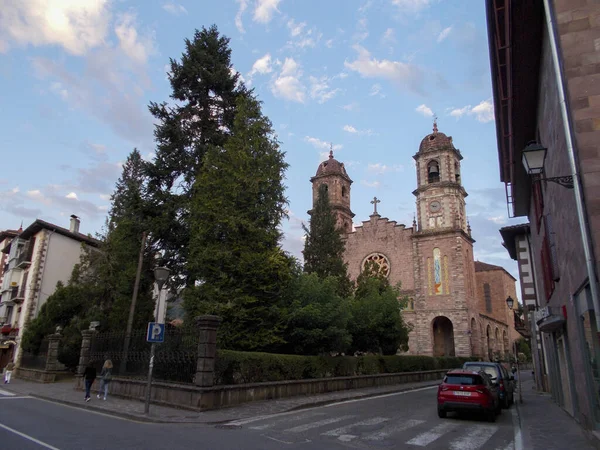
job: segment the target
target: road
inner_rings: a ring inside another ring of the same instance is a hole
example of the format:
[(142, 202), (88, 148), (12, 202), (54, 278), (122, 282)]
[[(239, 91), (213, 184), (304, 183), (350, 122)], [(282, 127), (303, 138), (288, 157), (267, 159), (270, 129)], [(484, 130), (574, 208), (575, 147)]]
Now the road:
[(503, 450), (514, 449), (513, 410), (504, 410), (495, 423), (489, 423), (476, 417), (453, 417), (439, 420), (435, 406), (436, 388), (426, 388), (421, 390), (384, 395), (368, 399), (358, 399), (299, 411), (235, 421), (218, 425), (186, 424), (151, 424), (135, 422), (32, 398), (12, 395), (0, 389), (0, 448), (17, 450), (46, 449), (166, 449), (200, 448), (209, 450), (334, 449), (418, 449)]

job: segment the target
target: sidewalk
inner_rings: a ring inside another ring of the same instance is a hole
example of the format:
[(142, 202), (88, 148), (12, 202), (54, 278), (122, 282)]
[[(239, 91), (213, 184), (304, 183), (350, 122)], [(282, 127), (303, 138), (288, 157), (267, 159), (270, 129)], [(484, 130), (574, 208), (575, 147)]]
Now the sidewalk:
[(522, 392), (523, 404), (518, 403), (518, 393), (515, 393), (515, 403), (519, 418), (524, 450), (562, 450), (569, 449), (585, 450), (597, 448), (587, 439), (583, 430), (575, 420), (559, 406), (553, 402), (550, 394), (538, 392), (534, 387), (534, 381), (530, 379), (522, 381)]
[(273, 414), (322, 405), (339, 401), (403, 391), (438, 385), (440, 381), (429, 381), (360, 389), (340, 391), (311, 396), (302, 396), (247, 403), (237, 406), (215, 410), (200, 412), (173, 408), (151, 404), (149, 417), (144, 415), (144, 402), (110, 396), (106, 401), (98, 399), (94, 393), (90, 402), (85, 402), (83, 391), (74, 390), (75, 381), (71, 380), (48, 384), (37, 383), (13, 378), (10, 384), (1, 385), (0, 389), (10, 391), (19, 395), (26, 395), (45, 400), (138, 421), (161, 423), (198, 423), (215, 424), (252, 417)]

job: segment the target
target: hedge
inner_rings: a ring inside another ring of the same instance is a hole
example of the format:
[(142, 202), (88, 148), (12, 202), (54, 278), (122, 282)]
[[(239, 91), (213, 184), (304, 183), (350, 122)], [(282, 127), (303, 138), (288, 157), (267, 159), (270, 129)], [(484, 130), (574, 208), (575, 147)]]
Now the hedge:
[(458, 368), (462, 367), (463, 363), (477, 358), (451, 357), (439, 357), (404, 355), (387, 356), (373, 355), (355, 357), (351, 356), (306, 356), (234, 351), (226, 350), (218, 350), (215, 365), (215, 384), (222, 385), (321, 378), (421, 371)]

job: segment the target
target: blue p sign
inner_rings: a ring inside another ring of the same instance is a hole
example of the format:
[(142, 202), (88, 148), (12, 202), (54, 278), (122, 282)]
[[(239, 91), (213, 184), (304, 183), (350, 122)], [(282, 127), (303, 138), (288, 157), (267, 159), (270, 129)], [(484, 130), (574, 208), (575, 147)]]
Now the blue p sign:
[(151, 342), (158, 343), (164, 342), (164, 324), (152, 322), (149, 322), (147, 332), (147, 342)]

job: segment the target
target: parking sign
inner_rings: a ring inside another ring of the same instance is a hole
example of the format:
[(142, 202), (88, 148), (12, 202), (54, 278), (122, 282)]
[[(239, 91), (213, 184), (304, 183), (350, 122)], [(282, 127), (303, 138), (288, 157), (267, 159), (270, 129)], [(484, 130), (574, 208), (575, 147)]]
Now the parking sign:
[(147, 332), (147, 342), (156, 343), (160, 343), (164, 342), (164, 337), (165, 325), (160, 323), (153, 322), (149, 322)]

